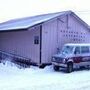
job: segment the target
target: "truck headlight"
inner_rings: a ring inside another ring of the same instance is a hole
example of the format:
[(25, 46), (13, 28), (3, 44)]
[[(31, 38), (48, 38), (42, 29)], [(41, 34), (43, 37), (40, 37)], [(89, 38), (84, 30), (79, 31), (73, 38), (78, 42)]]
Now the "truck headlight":
[(63, 59), (63, 63), (67, 62), (66, 61), (66, 59)]

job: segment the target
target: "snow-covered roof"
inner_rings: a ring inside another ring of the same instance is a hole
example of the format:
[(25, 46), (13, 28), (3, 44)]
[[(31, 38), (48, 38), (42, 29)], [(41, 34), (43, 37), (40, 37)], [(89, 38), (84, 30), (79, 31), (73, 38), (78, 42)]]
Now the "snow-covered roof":
[(90, 43), (69, 43), (65, 44), (65, 46), (89, 46), (90, 48)]
[[(21, 29), (25, 29), (30, 27), (44, 22), (59, 16), (64, 15), (70, 14), (74, 12), (71, 11), (65, 11), (61, 12), (53, 13), (48, 14), (38, 15), (36, 16), (28, 17), (17, 19), (7, 21), (0, 24), (0, 31), (13, 30)], [(77, 16), (77, 15), (76, 14), (76, 16)], [(86, 26), (87, 26), (87, 25), (86, 24)]]
[(22, 18), (18, 19), (10, 20), (6, 22), (0, 24), (0, 30), (7, 30), (18, 29), (22, 29), (27, 28), (32, 26), (46, 21), (56, 17), (60, 15), (62, 15), (66, 13), (70, 13), (70, 11), (66, 11), (64, 12), (52, 13), (48, 14), (40, 15), (29, 17)]

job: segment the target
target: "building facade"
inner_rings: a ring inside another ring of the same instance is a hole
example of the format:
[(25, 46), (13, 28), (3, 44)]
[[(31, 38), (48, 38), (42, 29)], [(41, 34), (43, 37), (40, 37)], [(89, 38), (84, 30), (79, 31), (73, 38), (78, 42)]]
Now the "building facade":
[(9, 21), (0, 25), (0, 50), (3, 51), (17, 55), (23, 56), (31, 59), (31, 63), (34, 63), (38, 65), (50, 64), (53, 55), (56, 54), (58, 49), (61, 50), (62, 46), (66, 43), (90, 43), (90, 30), (89, 26), (74, 13), (71, 11), (67, 11), (65, 12), (55, 13), (51, 14), (41, 15), (28, 18), (15, 20)]

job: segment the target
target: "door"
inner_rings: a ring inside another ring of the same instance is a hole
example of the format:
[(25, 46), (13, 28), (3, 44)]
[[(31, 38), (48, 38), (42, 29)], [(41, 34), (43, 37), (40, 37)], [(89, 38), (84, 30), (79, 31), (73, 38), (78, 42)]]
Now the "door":
[(81, 61), (81, 60), (80, 47), (78, 46), (76, 47), (75, 48), (74, 55), (75, 55), (74, 59), (74, 63), (80, 63)]

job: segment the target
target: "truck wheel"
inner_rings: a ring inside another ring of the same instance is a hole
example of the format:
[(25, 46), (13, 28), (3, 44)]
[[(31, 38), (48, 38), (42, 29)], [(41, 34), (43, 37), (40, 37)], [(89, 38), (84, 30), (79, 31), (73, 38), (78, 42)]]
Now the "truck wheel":
[(67, 73), (71, 73), (73, 70), (73, 63), (68, 63), (67, 66)]
[(54, 69), (55, 71), (59, 71), (59, 66), (54, 65)]

